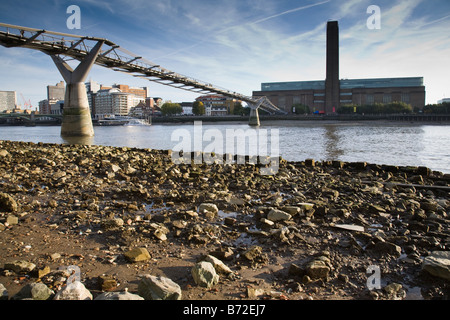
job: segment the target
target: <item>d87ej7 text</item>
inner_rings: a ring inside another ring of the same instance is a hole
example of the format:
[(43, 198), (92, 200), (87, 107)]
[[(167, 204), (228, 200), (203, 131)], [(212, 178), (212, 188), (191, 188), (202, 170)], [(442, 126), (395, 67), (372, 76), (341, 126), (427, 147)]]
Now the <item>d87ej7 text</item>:
[(230, 315), (249, 315), (258, 316), (263, 314), (265, 307), (266, 306), (261, 304), (259, 305), (255, 305), (251, 304), (247, 305), (245, 304), (241, 305), (237, 304), (227, 305), (227, 314)]

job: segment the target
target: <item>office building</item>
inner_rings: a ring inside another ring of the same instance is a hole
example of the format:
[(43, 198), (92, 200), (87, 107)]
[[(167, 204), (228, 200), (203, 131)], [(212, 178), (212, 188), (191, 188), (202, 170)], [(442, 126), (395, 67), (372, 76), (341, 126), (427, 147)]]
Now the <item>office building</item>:
[(0, 91), (0, 112), (3, 112), (8, 110), (12, 110), (16, 108), (17, 99), (16, 98), (16, 92), (14, 91)]
[(110, 89), (102, 89), (97, 92), (95, 96), (95, 118), (101, 119), (108, 116), (127, 116), (131, 108), (135, 107), (135, 98), (134, 94), (123, 92), (117, 88)]

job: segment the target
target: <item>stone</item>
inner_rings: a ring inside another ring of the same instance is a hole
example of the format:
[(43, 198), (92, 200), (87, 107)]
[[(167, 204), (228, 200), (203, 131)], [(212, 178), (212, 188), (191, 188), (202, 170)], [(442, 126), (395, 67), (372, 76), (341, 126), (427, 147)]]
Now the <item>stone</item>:
[(125, 290), (124, 292), (105, 292), (96, 297), (94, 300), (145, 300), (144, 298), (136, 294), (129, 293), (129, 292)]
[(309, 263), (306, 267), (306, 273), (310, 278), (314, 280), (319, 279), (326, 279), (331, 269), (329, 265), (331, 261), (326, 257), (322, 256), (320, 257), (315, 259)]
[(124, 220), (121, 218), (112, 218), (114, 219), (109, 219), (102, 222), (102, 224), (103, 228), (108, 229), (114, 229), (122, 227), (124, 224)]
[(8, 300), (9, 296), (8, 292), (4, 285), (0, 283), (0, 300)]
[(313, 209), (314, 205), (313, 203), (301, 202), (296, 204), (304, 210), (309, 210)]
[(181, 300), (182, 296), (182, 292), (180, 286), (170, 279), (162, 276), (143, 275), (138, 285), (138, 295), (142, 297), (146, 300)]
[(9, 263), (5, 263), (4, 268), (4, 269), (11, 270), (17, 273), (27, 273), (32, 271), (35, 269), (36, 265), (30, 262), (23, 260), (16, 260), (14, 261)]
[(84, 284), (79, 281), (75, 281), (71, 283), (62, 288), (61, 290), (57, 292), (53, 299), (56, 300), (92, 300), (93, 298), (92, 294), (90, 292), (84, 285)]
[(18, 209), (18, 205), (14, 198), (9, 195), (5, 193), (0, 193), (0, 211), (7, 212), (16, 212)]
[(116, 288), (118, 284), (117, 285), (117, 281), (112, 277), (103, 275), (98, 277), (100, 288), (103, 291), (110, 291)]
[(6, 222), (9, 226), (16, 225), (19, 223), (19, 220), (17, 216), (12, 215), (8, 215), (7, 220), (6, 218)]
[(145, 261), (149, 260), (151, 257), (149, 253), (146, 248), (135, 248), (133, 249), (128, 251), (124, 254), (128, 261), (132, 262), (136, 262)]
[(292, 216), (296, 215), (300, 213), (301, 213), (302, 209), (300, 207), (294, 206), (285, 206), (281, 208), (281, 210), (291, 215)]
[(442, 278), (450, 281), (450, 251), (434, 251), (423, 259), (422, 270), (427, 272), (434, 276)]
[(39, 279), (43, 277), (51, 272), (51, 270), (49, 266), (46, 266), (41, 269), (38, 269), (37, 271), (37, 275)]
[(227, 266), (219, 259), (211, 255), (207, 255), (204, 260), (205, 261), (212, 263), (217, 273), (228, 274), (232, 273), (232, 270)]
[(391, 255), (395, 257), (400, 257), (401, 253), (401, 247), (393, 243), (385, 241), (379, 241), (372, 247), (372, 251), (379, 254), (384, 255), (386, 254)]
[(258, 246), (253, 246), (243, 253), (243, 255), (247, 260), (252, 261), (253, 261), (259, 257), (262, 253), (262, 247)]
[(218, 276), (212, 263), (204, 261), (202, 261), (192, 266), (191, 273), (196, 284), (202, 287), (210, 288), (216, 284), (217, 284), (219, 280), (219, 276)]
[(215, 215), (217, 215), (219, 210), (218, 211), (218, 207), (214, 204), (210, 203), (201, 203), (199, 207), (199, 213), (205, 213), (205, 211), (208, 211), (214, 214)]
[(268, 214), (267, 216), (267, 220), (268, 219), (275, 222), (276, 221), (282, 221), (291, 219), (292, 216), (288, 213), (284, 211), (276, 209), (271, 209)]
[(54, 291), (49, 288), (43, 283), (32, 283), (24, 287), (21, 291), (25, 289), (29, 285), (30, 296), (28, 296), (34, 300), (47, 300), (49, 299), (55, 294)]
[(5, 157), (9, 155), (9, 152), (8, 151), (4, 149), (0, 149), (0, 157)]

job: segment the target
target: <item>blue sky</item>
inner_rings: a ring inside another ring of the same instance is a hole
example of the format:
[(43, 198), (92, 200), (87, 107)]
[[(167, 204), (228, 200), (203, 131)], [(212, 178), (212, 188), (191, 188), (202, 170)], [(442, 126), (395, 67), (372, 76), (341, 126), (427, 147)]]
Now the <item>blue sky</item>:
[[(450, 0), (216, 0), (42, 0), (38, 1), (2, 0), (0, 4), (0, 22), (55, 31), (107, 38), (124, 48), (165, 68), (242, 94), (251, 95), (253, 90), (260, 90), (261, 82), (313, 80), (323, 80), (325, 76), (325, 56), (326, 24), (328, 20), (338, 20), (340, 27), (340, 78), (424, 77), (427, 93), (427, 103), (435, 103), (444, 97), (450, 97)], [(21, 94), (35, 106), (46, 97), (46, 86), (63, 80), (49, 56), (37, 51), (19, 48), (5, 48), (0, 45), (0, 89), (17, 91), (19, 104), (23, 103)], [(105, 85), (122, 84), (150, 88), (150, 95), (177, 102), (192, 101), (199, 95), (157, 84), (94, 65), (89, 78)], [(81, 10), (81, 30), (68, 30), (66, 23), (70, 15), (66, 13), (68, 5), (78, 5)], [(372, 4), (381, 8), (381, 29), (373, 30), (367, 28), (367, 9)]]

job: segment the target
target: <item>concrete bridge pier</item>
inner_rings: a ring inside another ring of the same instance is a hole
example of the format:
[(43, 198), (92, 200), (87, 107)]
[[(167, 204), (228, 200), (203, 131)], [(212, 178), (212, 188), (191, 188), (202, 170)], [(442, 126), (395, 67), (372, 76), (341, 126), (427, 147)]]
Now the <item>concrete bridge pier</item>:
[(255, 103), (247, 102), (250, 108), (249, 125), (252, 126), (260, 126), (260, 124), (258, 108), (261, 106), (265, 99), (266, 98), (262, 97)]
[(260, 126), (260, 124), (258, 108), (254, 108), (250, 107), (249, 125), (252, 126)]
[(61, 128), (61, 136), (70, 137), (90, 137), (94, 136), (94, 131), (89, 106), (86, 89), (84, 82), (96, 59), (100, 51), (103, 41), (99, 41), (84, 59), (80, 63), (74, 71), (60, 56), (51, 55), (54, 62), (64, 79), (66, 83), (65, 99), (64, 104)]

